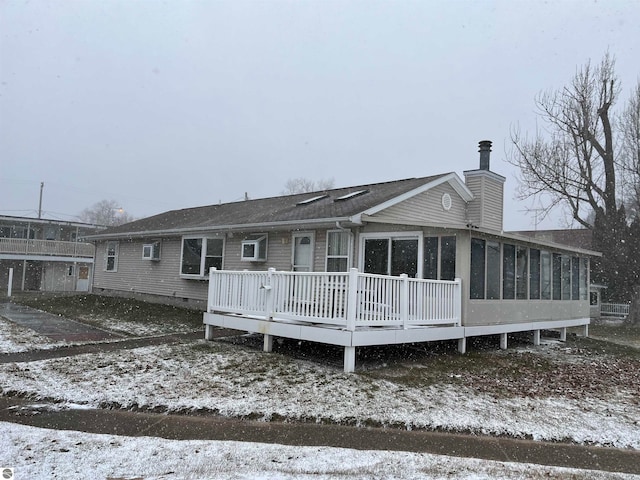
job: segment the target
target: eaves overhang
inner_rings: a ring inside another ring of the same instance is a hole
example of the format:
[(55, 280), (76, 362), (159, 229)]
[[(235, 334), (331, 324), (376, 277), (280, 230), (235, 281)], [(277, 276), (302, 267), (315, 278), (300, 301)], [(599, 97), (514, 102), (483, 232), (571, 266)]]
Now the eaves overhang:
[(236, 231), (271, 230), (282, 228), (287, 229), (294, 229), (291, 227), (298, 227), (301, 229), (308, 227), (317, 227), (326, 225), (329, 228), (334, 227), (339, 223), (343, 227), (356, 226), (360, 225), (359, 215), (353, 216), (312, 219), (301, 221), (261, 222), (245, 224), (234, 224), (207, 226), (199, 226), (186, 228), (164, 229), (110, 233), (86, 236), (85, 240), (93, 242), (108, 240), (178, 236), (191, 234)]

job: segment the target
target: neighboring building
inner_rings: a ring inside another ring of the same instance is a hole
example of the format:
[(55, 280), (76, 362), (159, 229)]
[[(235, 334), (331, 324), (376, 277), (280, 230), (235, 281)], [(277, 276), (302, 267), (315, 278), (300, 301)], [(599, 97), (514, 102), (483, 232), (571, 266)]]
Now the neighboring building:
[[(464, 171), (464, 181), (454, 173), (172, 211), (110, 229), (89, 238), (96, 243), (96, 268), (93, 291), (119, 295), (139, 295), (164, 301), (208, 304), (204, 323), (265, 333), (265, 349), (270, 349), (270, 335), (308, 339), (345, 346), (345, 370), (353, 370), (355, 346), (458, 338), (463, 352), (467, 336), (501, 334), (504, 348), (508, 332), (538, 330), (589, 325), (589, 258), (598, 253), (503, 232), (503, 186), (505, 178), (489, 170), (490, 141), (480, 142), (480, 169)], [(378, 273), (380, 282), (372, 286), (354, 288), (346, 273), (330, 275), (324, 272), (347, 272), (353, 266), (360, 271), (358, 282), (367, 282)], [(434, 307), (441, 300), (435, 288), (450, 288), (455, 301), (443, 310)], [(215, 271), (215, 285), (208, 283), (210, 266), (222, 271), (239, 271), (240, 276)], [(406, 274), (404, 286), (390, 286), (402, 274)], [(234, 295), (239, 295), (235, 306), (222, 305)], [(263, 317), (265, 302), (270, 313)], [(408, 285), (419, 290), (401, 290)], [(256, 300), (261, 306), (248, 306)]]
[(94, 258), (94, 245), (81, 240), (85, 235), (97, 233), (105, 227), (83, 223), (9, 216), (0, 216), (0, 287), (4, 295), (7, 291), (9, 275), (9, 270), (13, 269), (12, 291), (88, 291), (90, 287)]

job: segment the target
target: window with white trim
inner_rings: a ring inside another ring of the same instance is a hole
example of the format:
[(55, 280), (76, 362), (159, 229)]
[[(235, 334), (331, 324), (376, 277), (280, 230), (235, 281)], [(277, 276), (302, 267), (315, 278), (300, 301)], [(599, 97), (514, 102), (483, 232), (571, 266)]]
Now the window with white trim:
[(105, 260), (105, 271), (112, 272), (117, 272), (118, 260), (119, 242), (111, 241), (107, 242)]
[(346, 272), (349, 268), (349, 262), (350, 242), (351, 234), (347, 231), (328, 231), (327, 234), (326, 270), (329, 272)]
[(188, 278), (204, 278), (212, 267), (222, 269), (223, 264), (224, 238), (196, 237), (183, 237), (181, 259), (181, 276)]

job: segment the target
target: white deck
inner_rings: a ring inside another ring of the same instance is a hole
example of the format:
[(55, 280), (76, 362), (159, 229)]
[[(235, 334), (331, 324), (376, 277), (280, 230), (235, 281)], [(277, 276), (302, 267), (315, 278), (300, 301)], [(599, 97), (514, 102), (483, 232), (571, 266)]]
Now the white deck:
[(395, 277), (359, 273), (355, 268), (347, 273), (313, 272), (281, 272), (271, 269), (265, 272), (231, 271), (211, 270), (209, 284), (208, 307), (203, 319), (208, 340), (213, 337), (211, 328), (215, 326), (263, 334), (265, 351), (271, 351), (273, 337), (282, 337), (341, 346), (345, 348), (345, 371), (350, 372), (355, 369), (355, 347), (448, 340), (458, 340), (459, 350), (464, 353), (467, 337), (482, 335), (501, 334), (501, 348), (506, 348), (507, 333), (533, 331), (535, 344), (539, 343), (541, 329), (559, 329), (564, 340), (567, 327), (584, 326), (586, 335), (589, 318), (541, 322), (517, 323), (502, 325), (463, 327), (461, 319), (461, 282), (414, 279), (406, 276)]

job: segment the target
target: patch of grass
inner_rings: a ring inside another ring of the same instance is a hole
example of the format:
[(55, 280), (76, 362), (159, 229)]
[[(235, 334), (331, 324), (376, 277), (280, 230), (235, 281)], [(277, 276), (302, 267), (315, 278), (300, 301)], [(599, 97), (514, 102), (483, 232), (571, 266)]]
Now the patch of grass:
[(183, 324), (194, 329), (202, 328), (202, 311), (168, 305), (145, 302), (135, 299), (88, 294), (62, 295), (39, 293), (38, 294), (18, 295), (12, 300), (16, 303), (63, 316), (69, 318), (99, 325), (101, 317), (124, 321), (144, 324), (153, 323), (157, 324), (178, 323)]

